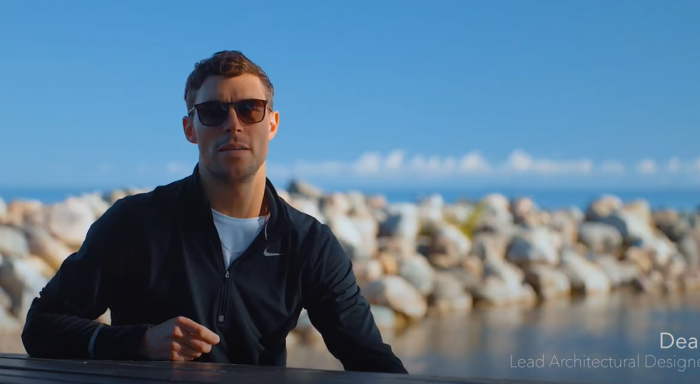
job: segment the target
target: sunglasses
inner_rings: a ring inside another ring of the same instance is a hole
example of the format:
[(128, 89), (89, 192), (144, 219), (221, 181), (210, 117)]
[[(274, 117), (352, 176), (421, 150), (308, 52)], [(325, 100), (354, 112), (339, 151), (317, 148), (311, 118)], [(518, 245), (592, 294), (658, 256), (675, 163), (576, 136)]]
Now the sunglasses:
[(229, 113), (229, 108), (233, 107), (239, 120), (243, 123), (250, 124), (254, 124), (263, 120), (265, 116), (268, 100), (251, 99), (239, 100), (241, 101), (232, 102), (210, 101), (201, 103), (194, 106), (188, 113), (189, 116), (195, 109), (201, 123), (206, 126), (217, 126), (222, 124), (227, 120)]

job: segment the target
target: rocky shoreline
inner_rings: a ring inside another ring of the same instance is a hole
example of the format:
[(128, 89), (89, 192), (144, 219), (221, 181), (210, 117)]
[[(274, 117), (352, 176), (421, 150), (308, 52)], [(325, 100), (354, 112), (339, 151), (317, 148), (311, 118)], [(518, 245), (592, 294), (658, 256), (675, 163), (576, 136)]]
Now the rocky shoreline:
[[(615, 196), (602, 195), (583, 210), (575, 208), (552, 211), (541, 210), (528, 197), (510, 200), (499, 194), (485, 195), (480, 200), (446, 203), (438, 194), (414, 203), (389, 204), (382, 196), (365, 196), (358, 192), (326, 193), (311, 185), (296, 181), (279, 193), (293, 206), (329, 225), (350, 257), (363, 294), (371, 303), (376, 322), (383, 333), (388, 334), (419, 322), (426, 317), (456, 312), (468, 312), (478, 306), (535, 305), (544, 300), (568, 298), (576, 295), (599, 296), (627, 287), (641, 294), (670, 294), (700, 290), (700, 212), (680, 212), (672, 210), (652, 210), (645, 201), (623, 202)], [(91, 224), (117, 200), (145, 190), (115, 190), (105, 195), (86, 194), (48, 205), (32, 200), (0, 201), (0, 352), (24, 353), (19, 337), (28, 306), (67, 256), (79, 248)], [(303, 312), (296, 329), (288, 338), (290, 347), (297, 343), (322, 343), (320, 336)], [(99, 319), (109, 323), (108, 312)]]

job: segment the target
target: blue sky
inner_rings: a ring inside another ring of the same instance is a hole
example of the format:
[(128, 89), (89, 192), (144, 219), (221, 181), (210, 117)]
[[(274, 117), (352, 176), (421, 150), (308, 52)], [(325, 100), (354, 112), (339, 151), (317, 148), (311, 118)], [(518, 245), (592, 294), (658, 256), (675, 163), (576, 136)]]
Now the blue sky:
[(154, 185), (175, 180), (190, 172), (196, 160), (196, 147), (184, 140), (181, 128), (184, 83), (195, 62), (221, 49), (239, 49), (265, 69), (276, 87), (276, 106), (280, 112), (280, 134), (272, 141), (268, 162), (273, 182), (299, 176), (322, 185), (361, 186), (408, 186), (420, 183), (460, 187), (492, 185), (571, 186), (700, 186), (700, 21), (700, 1), (434, 1), (363, 1), (344, 1), (190, 2), (180, 1), (73, 1), (64, 6), (50, 1), (6, 2), (0, 15), (0, 102), (2, 138), (0, 142), (0, 186), (87, 186)]

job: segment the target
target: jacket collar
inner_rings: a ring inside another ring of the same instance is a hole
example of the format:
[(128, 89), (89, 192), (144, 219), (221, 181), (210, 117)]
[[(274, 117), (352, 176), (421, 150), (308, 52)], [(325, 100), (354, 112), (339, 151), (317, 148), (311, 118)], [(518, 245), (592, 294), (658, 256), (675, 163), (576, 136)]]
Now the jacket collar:
[[(267, 203), (269, 211), (269, 217), (265, 224), (264, 233), (266, 240), (273, 240), (287, 234), (291, 229), (291, 223), (288, 217), (284, 200), (281, 199), (271, 181), (266, 177), (265, 199)], [(191, 175), (185, 178), (188, 195), (194, 200), (193, 213), (200, 214), (209, 219), (212, 220), (211, 206), (203, 189), (199, 167), (197, 162)]]

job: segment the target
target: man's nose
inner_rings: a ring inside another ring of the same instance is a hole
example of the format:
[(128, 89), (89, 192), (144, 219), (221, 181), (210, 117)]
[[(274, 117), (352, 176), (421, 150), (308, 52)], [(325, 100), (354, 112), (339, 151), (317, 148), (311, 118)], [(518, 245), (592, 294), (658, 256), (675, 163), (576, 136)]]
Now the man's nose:
[(228, 117), (224, 123), (224, 129), (227, 131), (241, 131), (242, 127), (240, 120), (239, 120), (235, 110), (232, 106), (229, 106), (228, 111)]

